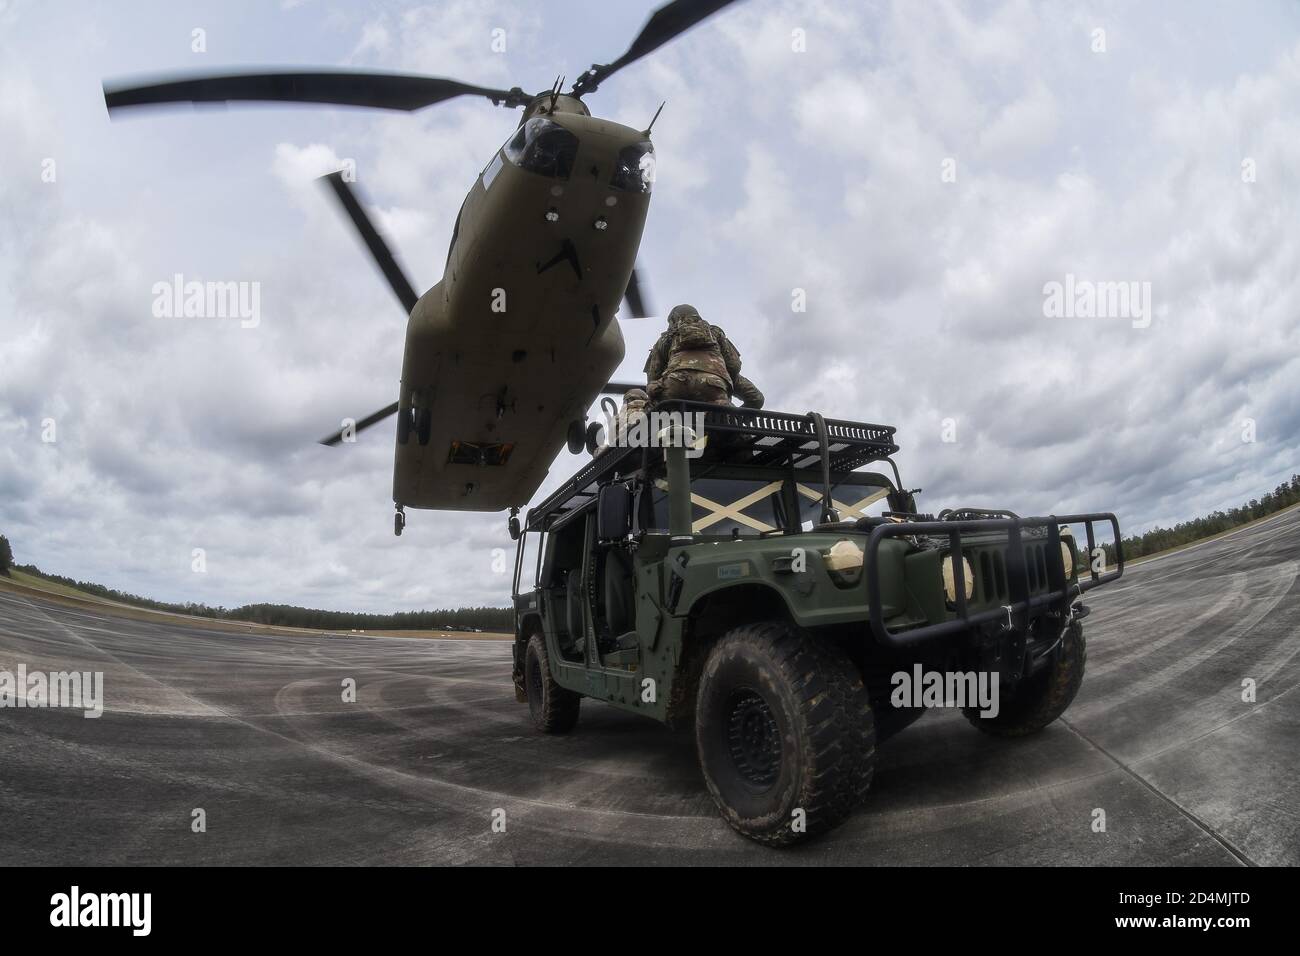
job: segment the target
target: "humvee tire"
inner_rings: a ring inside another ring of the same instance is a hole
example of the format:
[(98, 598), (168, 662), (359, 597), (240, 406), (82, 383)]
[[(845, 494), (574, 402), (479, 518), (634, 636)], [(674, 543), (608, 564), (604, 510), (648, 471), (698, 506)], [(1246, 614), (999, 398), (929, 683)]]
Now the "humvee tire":
[(562, 687), (555, 682), (549, 668), (549, 660), (544, 639), (541, 634), (535, 634), (530, 638), (525, 652), (524, 679), (530, 716), (537, 729), (546, 734), (563, 734), (571, 730), (576, 723), (579, 715), (581, 695)]
[(703, 668), (696, 700), (695, 728), (698, 758), (709, 790), (724, 819), (741, 834), (768, 845), (781, 846), (830, 830), (847, 818), (869, 789), (875, 756), (874, 712), (854, 664), (835, 647), (786, 623), (773, 621), (740, 626), (725, 634), (712, 649)]
[(1082, 683), (1086, 662), (1086, 644), (1081, 623), (1076, 621), (1069, 625), (1050, 663), (1023, 683), (1013, 698), (1002, 703), (995, 717), (981, 717), (979, 707), (963, 707), (963, 712), (969, 722), (979, 730), (998, 737), (1020, 737), (1039, 732), (1062, 715), (1074, 699)]

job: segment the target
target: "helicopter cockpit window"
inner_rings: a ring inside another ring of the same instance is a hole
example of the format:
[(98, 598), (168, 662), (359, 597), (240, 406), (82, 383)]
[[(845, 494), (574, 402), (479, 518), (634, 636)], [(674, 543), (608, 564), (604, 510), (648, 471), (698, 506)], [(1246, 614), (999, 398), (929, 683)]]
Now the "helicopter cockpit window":
[(656, 162), (653, 146), (648, 140), (624, 148), (620, 151), (611, 180), (612, 187), (631, 192), (650, 193), (655, 179)]
[(577, 154), (578, 139), (572, 132), (551, 120), (543, 117), (533, 117), (524, 123), (502, 149), (507, 160), (523, 169), (556, 179), (568, 179)]

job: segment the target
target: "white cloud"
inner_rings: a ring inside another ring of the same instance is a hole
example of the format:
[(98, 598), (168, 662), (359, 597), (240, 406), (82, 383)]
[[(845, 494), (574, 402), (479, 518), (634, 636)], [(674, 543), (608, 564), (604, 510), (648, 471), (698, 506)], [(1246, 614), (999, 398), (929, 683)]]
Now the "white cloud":
[[(1169, 31), (1168, 8), (1102, 4), (1066, 15), (1041, 4), (751, 3), (727, 12), (605, 84), (589, 102), (596, 112), (636, 126), (669, 100), (655, 131), (660, 173), (641, 256), (657, 307), (690, 300), (727, 328), (774, 406), (898, 424), (904, 479), (924, 487), (923, 507), (997, 503), (1023, 512), (1113, 507), (1129, 528), (1174, 521), (1255, 495), (1295, 469), (1300, 413), (1294, 390), (1299, 352), (1300, 55), (1288, 7), (1266, 4), (1246, 23), (1211, 5), (1178, 6), (1195, 30)], [(502, 515), (413, 513), (401, 540), (391, 535), (391, 437), (385, 425), (346, 449), (321, 449), (313, 439), (395, 396), (405, 319), (317, 176), (353, 158), (367, 205), (421, 291), (437, 279), (462, 196), (518, 116), (468, 98), (409, 115), (301, 108), (167, 114), (108, 123), (98, 79), (172, 64), (170, 26), (139, 13), (0, 7), (0, 124), (7, 132), (0, 195), (0, 480), (4, 527), (22, 561), (157, 597), (233, 604), (260, 600), (377, 610), (507, 600), (509, 583), (492, 570), (492, 549), (509, 546)], [(462, 3), (317, 14), (313, 6), (214, 14), (213, 36), (246, 38), (234, 58), (340, 62), (539, 89), (567, 64), (610, 58), (630, 37), (605, 35), (574, 7)], [(148, 313), (151, 283), (174, 274), (261, 281), (264, 320), (256, 332), (213, 321), (157, 320)], [(1151, 325), (1043, 318), (1042, 285), (1063, 276), (1150, 281), (1158, 310)], [(656, 323), (628, 323), (626, 373), (638, 371)], [(1092, 24), (1106, 24), (1111, 52), (1097, 57), (1087, 42)], [(562, 453), (545, 487), (554, 487), (577, 463)], [(59, 183), (41, 183), (40, 160), (58, 158)], [(39, 442), (43, 417), (58, 420), (58, 444)], [(955, 446), (938, 440), (943, 417), (959, 421)], [(491, 28), (507, 29), (508, 53), (490, 52)], [(1257, 419), (1259, 441), (1240, 442), (1242, 418)], [(190, 571), (192, 548), (207, 549), (208, 573)], [(809, 312), (790, 312), (792, 288), (806, 289)], [(943, 158), (956, 158), (957, 182), (940, 181)], [(808, 52), (790, 50), (792, 29), (806, 29)], [(1242, 159), (1255, 161), (1256, 182), (1241, 182)], [(1236, 43), (1217, 42), (1231, 20)]]

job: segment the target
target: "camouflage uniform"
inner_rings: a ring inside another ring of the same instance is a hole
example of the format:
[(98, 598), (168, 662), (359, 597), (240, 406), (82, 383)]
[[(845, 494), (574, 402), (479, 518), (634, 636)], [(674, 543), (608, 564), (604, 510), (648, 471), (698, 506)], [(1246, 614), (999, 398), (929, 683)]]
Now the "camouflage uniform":
[[(744, 407), (748, 408), (759, 409), (763, 407), (764, 401), (763, 393), (749, 380), (737, 371), (733, 376), (734, 387), (733, 394), (741, 400)], [(739, 357), (737, 352), (737, 361)]]
[[(733, 394), (741, 398), (746, 407), (761, 408), (764, 395), (742, 374), (740, 354), (719, 326), (705, 324), (693, 306), (679, 305), (668, 315), (669, 326), (652, 348), (645, 366), (650, 397), (653, 401), (685, 399), (728, 405)], [(709, 329), (707, 343), (701, 327)]]
[(614, 434), (607, 437), (608, 444), (604, 445), (597, 449), (597, 454), (604, 453), (609, 447), (626, 444), (629, 432), (634, 426), (637, 419), (645, 416), (645, 407), (649, 402), (648, 393), (640, 388), (632, 388), (625, 393), (623, 403), (617, 414), (614, 426), (616, 430)]
[(619, 420), (622, 427), (626, 427), (639, 415), (644, 414), (645, 407), (649, 402), (649, 397), (645, 390), (638, 388), (631, 388), (624, 394), (624, 401), (619, 413)]

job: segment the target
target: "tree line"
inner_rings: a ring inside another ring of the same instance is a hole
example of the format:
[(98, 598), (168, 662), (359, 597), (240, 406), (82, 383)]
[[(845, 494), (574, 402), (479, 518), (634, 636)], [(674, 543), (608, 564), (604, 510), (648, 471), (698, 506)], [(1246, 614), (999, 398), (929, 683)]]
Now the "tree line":
[(468, 607), (383, 614), (332, 611), (292, 606), (260, 603), (230, 608), (189, 602), (177, 603), (159, 601), (85, 581), (43, 572), (33, 565), (15, 565), (7, 537), (0, 535), (0, 573), (7, 576), (10, 568), (99, 597), (121, 603), (150, 609), (210, 618), (322, 630), (478, 630), (511, 632), (514, 626), (512, 609), (508, 607)]
[[(1280, 483), (1274, 490), (1235, 508), (1217, 511), (1209, 515), (1176, 524), (1170, 528), (1157, 527), (1142, 534), (1123, 538), (1122, 543), (1124, 557), (1126, 561), (1178, 547), (1225, 532), (1234, 528), (1277, 512), (1300, 502), (1300, 474), (1296, 474), (1287, 482)], [(1104, 546), (1108, 565), (1115, 562), (1114, 546), (1107, 542)]]
[[(469, 607), (379, 614), (331, 611), (286, 605), (259, 603), (232, 608), (212, 607), (204, 604), (162, 602), (95, 584), (41, 571), (33, 565), (15, 565), (10, 542), (0, 534), (0, 574), (7, 576), (12, 568), (113, 601), (152, 609), (219, 619), (322, 630), (464, 630), (513, 631), (513, 610), (509, 607)], [(1222, 510), (1166, 528), (1159, 528), (1121, 539), (1126, 561), (1185, 545), (1226, 531), (1300, 503), (1300, 473), (1264, 495), (1232, 509)], [(1114, 544), (1104, 544), (1108, 564), (1115, 562)]]
[(508, 607), (466, 607), (447, 610), (427, 610), (381, 614), (326, 611), (286, 605), (254, 604), (236, 608), (224, 614), (227, 619), (267, 624), (325, 630), (478, 630), (511, 632), (514, 628), (513, 610)]

